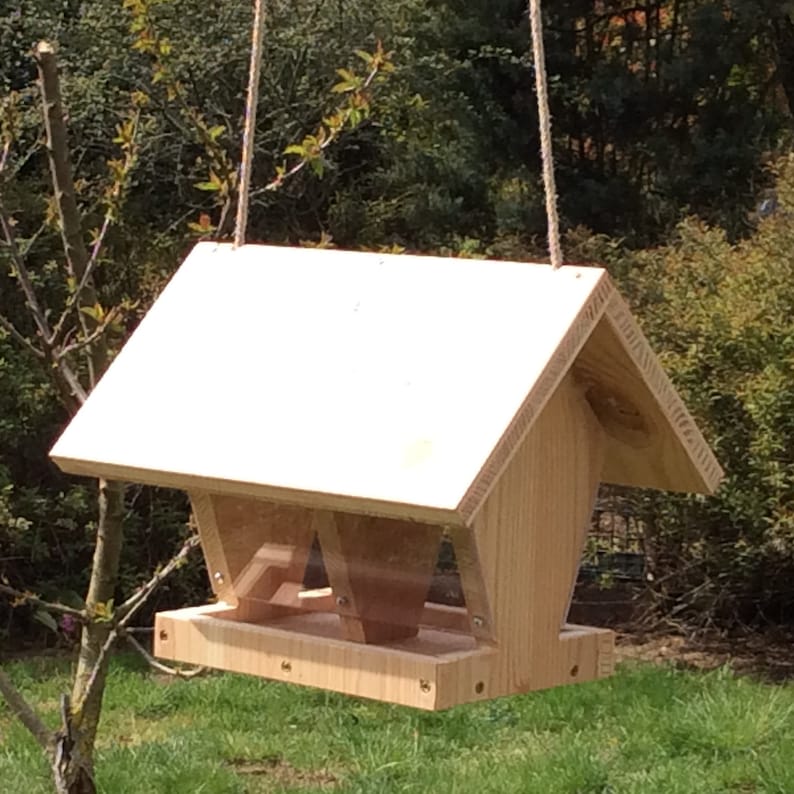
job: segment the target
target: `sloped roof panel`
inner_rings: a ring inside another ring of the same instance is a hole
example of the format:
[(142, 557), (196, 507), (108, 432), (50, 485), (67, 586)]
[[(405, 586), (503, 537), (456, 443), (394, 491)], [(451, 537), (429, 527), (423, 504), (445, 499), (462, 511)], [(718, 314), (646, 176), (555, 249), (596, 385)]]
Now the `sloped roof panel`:
[(182, 487), (228, 491), (340, 509), (357, 509), (436, 520), (452, 519), (496, 449), (506, 458), (521, 434), (508, 433), (539, 380), (560, 378), (595, 323), (611, 289), (604, 270), (502, 262), (248, 245), (234, 251), (230, 246), (202, 242), (193, 250), (55, 446), (51, 456), (67, 471)]

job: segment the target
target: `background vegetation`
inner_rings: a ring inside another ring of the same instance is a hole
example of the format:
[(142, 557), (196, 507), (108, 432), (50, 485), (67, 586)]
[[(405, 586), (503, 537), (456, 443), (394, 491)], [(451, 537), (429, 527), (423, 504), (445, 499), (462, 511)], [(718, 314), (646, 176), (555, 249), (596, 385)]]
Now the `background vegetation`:
[[(714, 500), (636, 494), (648, 527), (653, 592), (662, 613), (726, 626), (742, 622), (790, 622), (794, 616), (794, 523), (793, 246), (794, 166), (789, 157), (794, 96), (794, 10), (783, 0), (562, 0), (547, 5), (548, 51), (560, 186), (569, 260), (606, 264), (631, 297), (645, 326), (728, 471), (728, 481)], [(544, 226), (529, 42), (524, 0), (346, 0), (337, 3), (295, 0), (270, 4), (250, 237), (275, 242), (329, 241), (344, 247), (379, 247), (528, 259), (542, 254)], [(116, 333), (128, 334), (195, 238), (229, 234), (228, 200), (238, 150), (250, 26), (250, 2), (189, 0), (20, 0), (0, 8), (0, 116), (16, 130), (14, 176), (2, 185), (22, 239), (30, 244), (39, 290), (57, 304), (63, 297), (52, 269), (57, 233), (48, 196), (29, 48), (39, 37), (57, 40), (83, 211), (99, 227), (104, 173), (117, 156), (116, 126), (138, 108), (139, 148), (123, 214), (110, 233), (97, 285), (103, 303), (129, 306)], [(12, 583), (60, 600), (84, 591), (96, 517), (91, 484), (60, 476), (46, 455), (65, 418), (50, 383), (12, 339), (0, 332), (0, 573)], [(285, 160), (284, 149), (313, 130), (335, 104), (336, 70), (358, 63), (354, 50), (373, 51), (379, 38), (393, 55), (395, 71), (378, 90), (371, 116), (278, 191), (262, 190)], [(183, 497), (169, 492), (138, 488), (129, 495), (122, 585), (128, 589), (170, 553), (188, 518)], [(173, 579), (152, 607), (204, 599), (205, 575), (194, 566)], [(26, 316), (5, 251), (0, 250), (0, 309), (25, 327)], [(7, 637), (31, 630), (31, 612), (0, 607), (0, 632)]]

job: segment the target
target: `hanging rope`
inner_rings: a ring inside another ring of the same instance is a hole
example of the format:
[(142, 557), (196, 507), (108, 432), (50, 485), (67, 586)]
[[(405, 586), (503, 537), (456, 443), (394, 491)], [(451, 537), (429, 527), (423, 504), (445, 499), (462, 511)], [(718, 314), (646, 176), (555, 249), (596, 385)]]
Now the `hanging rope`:
[(233, 244), (235, 248), (244, 245), (247, 230), (251, 175), (254, 149), (254, 143), (259, 85), (262, 61), (265, 20), (265, 0), (255, 0), (255, 6), (248, 90), (246, 102), (243, 136), (243, 147), (239, 178), (237, 211)]
[(551, 116), (549, 107), (546, 66), (541, 9), (541, 0), (529, 0), (529, 11), (535, 73), (541, 145), (542, 167), (546, 206), (548, 243), (552, 268), (557, 269), (562, 265), (562, 251), (560, 237), (551, 130)]

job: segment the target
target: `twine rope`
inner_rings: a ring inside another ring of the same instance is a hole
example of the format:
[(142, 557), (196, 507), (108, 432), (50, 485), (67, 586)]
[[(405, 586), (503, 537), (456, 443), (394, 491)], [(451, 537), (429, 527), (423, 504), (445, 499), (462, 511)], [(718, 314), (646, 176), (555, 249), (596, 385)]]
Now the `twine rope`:
[(541, 146), (542, 168), (546, 208), (548, 245), (552, 268), (556, 269), (560, 267), (563, 259), (559, 228), (558, 201), (556, 186), (551, 131), (551, 115), (549, 106), (546, 65), (541, 8), (541, 0), (529, 0), (529, 11), (534, 63)]
[(255, 2), (248, 89), (245, 110), (242, 154), (239, 177), (238, 200), (233, 247), (236, 248), (245, 244), (248, 220), (251, 176), (254, 150), (254, 144), (259, 86), (263, 53), (263, 45), (266, 16), (265, 9), (265, 0), (256, 0)]
[[(551, 131), (551, 115), (549, 105), (543, 27), (540, 0), (529, 0), (529, 13), (534, 63), (541, 146), (542, 168), (547, 218), (547, 231), (549, 251), (552, 267), (557, 270), (562, 264), (562, 251), (559, 228), (558, 201), (556, 186)], [(234, 238), (234, 248), (244, 245), (247, 228), (259, 84), (263, 57), (263, 45), (266, 16), (265, 9), (265, 0), (255, 0), (253, 29), (248, 90), (246, 102), (242, 154), (239, 179), (238, 202)]]

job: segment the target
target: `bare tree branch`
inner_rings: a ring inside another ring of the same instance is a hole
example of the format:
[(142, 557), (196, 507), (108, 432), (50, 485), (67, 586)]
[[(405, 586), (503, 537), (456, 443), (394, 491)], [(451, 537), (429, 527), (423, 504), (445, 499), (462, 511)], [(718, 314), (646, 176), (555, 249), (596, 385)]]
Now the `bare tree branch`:
[(33, 736), (39, 745), (49, 754), (52, 750), (54, 735), (46, 726), (8, 676), (4, 671), (0, 668), (0, 692), (14, 714)]
[[(70, 274), (84, 284), (78, 295), (78, 306), (83, 295), (88, 305), (96, 305), (97, 297), (90, 276), (89, 257), (84, 238), (80, 214), (76, 199), (73, 173), (68, 144), (68, 137), (61, 97), (57, 64), (53, 45), (43, 40), (36, 45), (34, 56), (38, 67), (40, 88), (44, 112), (47, 150), (56, 205), (59, 215), (64, 254)], [(106, 364), (108, 353), (105, 345), (95, 344), (86, 358), (89, 371), (89, 383), (93, 385)], [(95, 329), (96, 322), (80, 313), (78, 320), (86, 337)], [(54, 343), (52, 333), (44, 337)]]
[(134, 615), (159, 585), (175, 570), (183, 564), (192, 549), (199, 545), (199, 535), (191, 535), (185, 542), (177, 554), (147, 582), (143, 585), (115, 611), (113, 626), (106, 638), (94, 662), (87, 680), (83, 688), (80, 700), (75, 707), (79, 710), (90, 699), (96, 686), (101, 679), (100, 673), (104, 670), (107, 657), (109, 653), (119, 636), (126, 634), (125, 628)]
[(10, 253), (11, 259), (16, 270), (18, 282), (22, 290), (33, 319), (41, 335), (46, 343), (50, 338), (50, 330), (46, 315), (38, 301), (26, 263), (19, 249), (11, 218), (6, 209), (0, 193), (0, 222), (7, 247)]
[(70, 399), (67, 401), (67, 405), (74, 402), (81, 406), (87, 399), (87, 393), (80, 382), (76, 374), (66, 360), (60, 360), (56, 362), (58, 370), (64, 382), (64, 385), (68, 387)]
[(50, 602), (43, 599), (30, 592), (22, 591), (4, 584), (0, 584), (0, 593), (8, 596), (20, 603), (26, 603), (50, 611), (72, 616), (82, 622), (86, 622), (87, 616), (85, 611), (55, 602)]
[(11, 140), (7, 139), (3, 145), (2, 154), (0, 154), (0, 175), (2, 175), (6, 167), (8, 160), (11, 148)]
[(24, 348), (35, 357), (39, 359), (46, 359), (46, 354), (38, 348), (14, 326), (12, 322), (0, 313), (0, 326), (14, 339)]
[(85, 271), (88, 255), (82, 233), (81, 221), (75, 195), (73, 174), (68, 151), (68, 143), (54, 49), (49, 42), (42, 41), (36, 45), (34, 55), (39, 71), (44, 108), (44, 117), (52, 181), (55, 192), (64, 250), (70, 273), (79, 279)]
[(118, 638), (119, 634), (119, 630), (115, 627), (111, 629), (95, 659), (88, 678), (83, 687), (80, 700), (76, 705), (76, 710), (82, 710), (83, 705), (93, 696), (94, 690), (100, 680), (104, 679), (105, 665), (106, 659), (110, 651)]
[(199, 545), (200, 540), (198, 535), (191, 535), (185, 542), (177, 554), (164, 566), (153, 575), (151, 579), (142, 586), (115, 611), (118, 618), (117, 625), (123, 628), (127, 625), (137, 610), (141, 607), (163, 580), (184, 563), (191, 551)]
[(106, 317), (102, 321), (89, 335), (71, 344), (66, 345), (57, 350), (55, 356), (57, 360), (61, 360), (67, 356), (87, 347), (93, 344), (104, 335), (111, 323), (115, 320), (118, 315), (118, 311), (115, 308), (107, 313)]
[(153, 669), (168, 675), (186, 679), (190, 679), (205, 673), (207, 669), (205, 666), (199, 666), (188, 669), (173, 668), (160, 662), (151, 655), (130, 633), (126, 633), (125, 638), (131, 644)]

